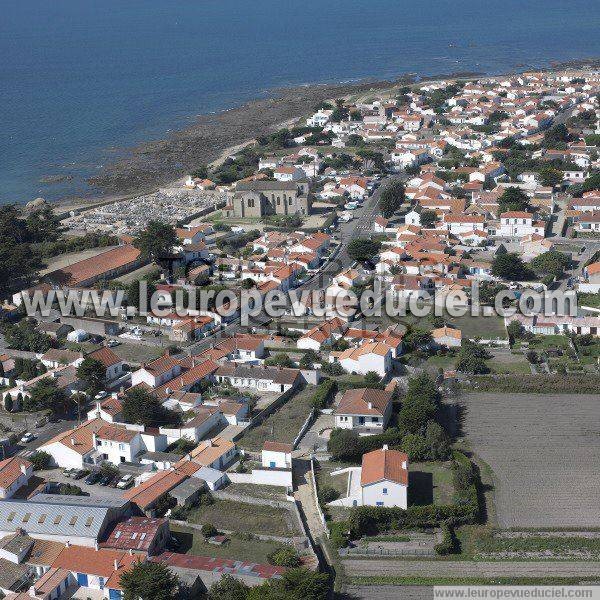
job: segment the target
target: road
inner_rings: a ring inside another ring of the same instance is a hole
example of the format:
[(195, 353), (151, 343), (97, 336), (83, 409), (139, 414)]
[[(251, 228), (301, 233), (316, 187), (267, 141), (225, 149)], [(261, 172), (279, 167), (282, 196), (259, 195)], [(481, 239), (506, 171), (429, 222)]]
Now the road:
[[(299, 293), (305, 290), (311, 290), (324, 289), (330, 284), (333, 277), (341, 271), (352, 266), (353, 261), (347, 254), (347, 246), (352, 239), (366, 236), (372, 233), (373, 222), (379, 211), (379, 198), (382, 190), (388, 182), (397, 177), (390, 177), (381, 181), (381, 185), (376, 189), (372, 195), (365, 200), (362, 206), (353, 211), (354, 219), (346, 223), (340, 223), (338, 233), (340, 242), (340, 246), (334, 258), (328, 262), (324, 269), (304, 283), (296, 288)], [(222, 338), (231, 337), (241, 329), (240, 319), (236, 319), (216, 333), (193, 344), (186, 348), (186, 352), (190, 355), (196, 355), (208, 349)], [(262, 319), (255, 319), (254, 326), (262, 326), (271, 320), (266, 317)]]
[(431, 560), (373, 559), (365, 560), (351, 559), (342, 561), (346, 571), (353, 576), (384, 576), (459, 577), (578, 577), (600, 576), (600, 562), (594, 561), (450, 561)]
[[(56, 422), (50, 422), (38, 428), (34, 428), (34, 418), (32, 417), (22, 425), (35, 434), (37, 439), (27, 444), (19, 444), (15, 447), (11, 449), (11, 454), (15, 453), (24, 457), (30, 456), (34, 451), (46, 443), (55, 436), (76, 426), (77, 420), (63, 420)], [(85, 415), (82, 410), (82, 419), (85, 419)]]

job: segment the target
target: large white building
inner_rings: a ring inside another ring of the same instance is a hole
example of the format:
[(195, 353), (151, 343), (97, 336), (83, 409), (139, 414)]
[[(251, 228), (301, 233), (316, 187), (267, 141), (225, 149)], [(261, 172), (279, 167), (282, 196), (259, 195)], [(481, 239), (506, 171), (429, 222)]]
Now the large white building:
[(545, 223), (541, 221), (534, 221), (534, 215), (524, 211), (509, 211), (500, 214), (500, 227), (497, 233), (503, 237), (522, 237), (537, 234), (543, 236), (545, 235)]

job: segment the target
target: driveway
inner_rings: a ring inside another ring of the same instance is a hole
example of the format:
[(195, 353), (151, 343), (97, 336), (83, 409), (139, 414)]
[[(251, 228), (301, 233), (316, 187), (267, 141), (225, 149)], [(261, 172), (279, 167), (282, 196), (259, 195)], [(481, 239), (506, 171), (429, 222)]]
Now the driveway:
[(298, 449), (304, 454), (322, 452), (327, 450), (327, 443), (329, 438), (329, 434), (334, 425), (334, 417), (330, 414), (320, 414), (299, 442)]
[(77, 480), (65, 477), (62, 473), (62, 469), (50, 469), (52, 470), (38, 471), (37, 470), (36, 475), (48, 481), (50, 481), (75, 485), (79, 487), (91, 497), (110, 499), (118, 499), (122, 498), (124, 491), (116, 488), (104, 487), (97, 484), (91, 485), (84, 484), (84, 478)]

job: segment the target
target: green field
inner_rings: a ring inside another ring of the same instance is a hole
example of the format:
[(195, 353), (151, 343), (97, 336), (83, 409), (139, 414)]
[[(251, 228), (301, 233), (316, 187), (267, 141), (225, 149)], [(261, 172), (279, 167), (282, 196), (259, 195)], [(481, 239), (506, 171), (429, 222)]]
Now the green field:
[(195, 508), (190, 512), (188, 520), (191, 523), (201, 524), (210, 523), (218, 529), (248, 533), (290, 537), (297, 534), (297, 528), (289, 511), (264, 505), (254, 505), (228, 500), (215, 499), (214, 504)]
[(179, 552), (200, 556), (206, 556), (262, 563), (266, 563), (268, 555), (282, 545), (277, 542), (260, 540), (255, 538), (245, 539), (235, 536), (231, 536), (228, 542), (221, 546), (209, 544), (204, 538), (200, 531), (177, 525), (171, 525), (171, 534), (179, 541)]

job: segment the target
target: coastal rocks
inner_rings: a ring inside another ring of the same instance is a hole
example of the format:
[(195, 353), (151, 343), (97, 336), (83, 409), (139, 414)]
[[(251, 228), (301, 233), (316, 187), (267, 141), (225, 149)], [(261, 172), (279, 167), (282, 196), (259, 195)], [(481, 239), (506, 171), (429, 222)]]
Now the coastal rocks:
[(363, 82), (354, 84), (322, 85), (308, 86), (274, 91), (270, 97), (254, 101), (220, 113), (201, 116), (191, 127), (175, 133), (166, 140), (144, 143), (133, 149), (124, 157), (107, 166), (97, 175), (87, 180), (90, 184), (106, 192), (117, 193), (135, 193), (168, 183), (186, 174), (200, 164), (210, 163), (221, 155), (225, 149), (273, 132), (283, 123), (306, 113), (321, 101), (363, 91), (384, 89), (392, 86), (393, 82)]
[(73, 176), (69, 174), (58, 174), (56, 175), (50, 175), (42, 177), (39, 180), (40, 183), (49, 185), (73, 181)]

